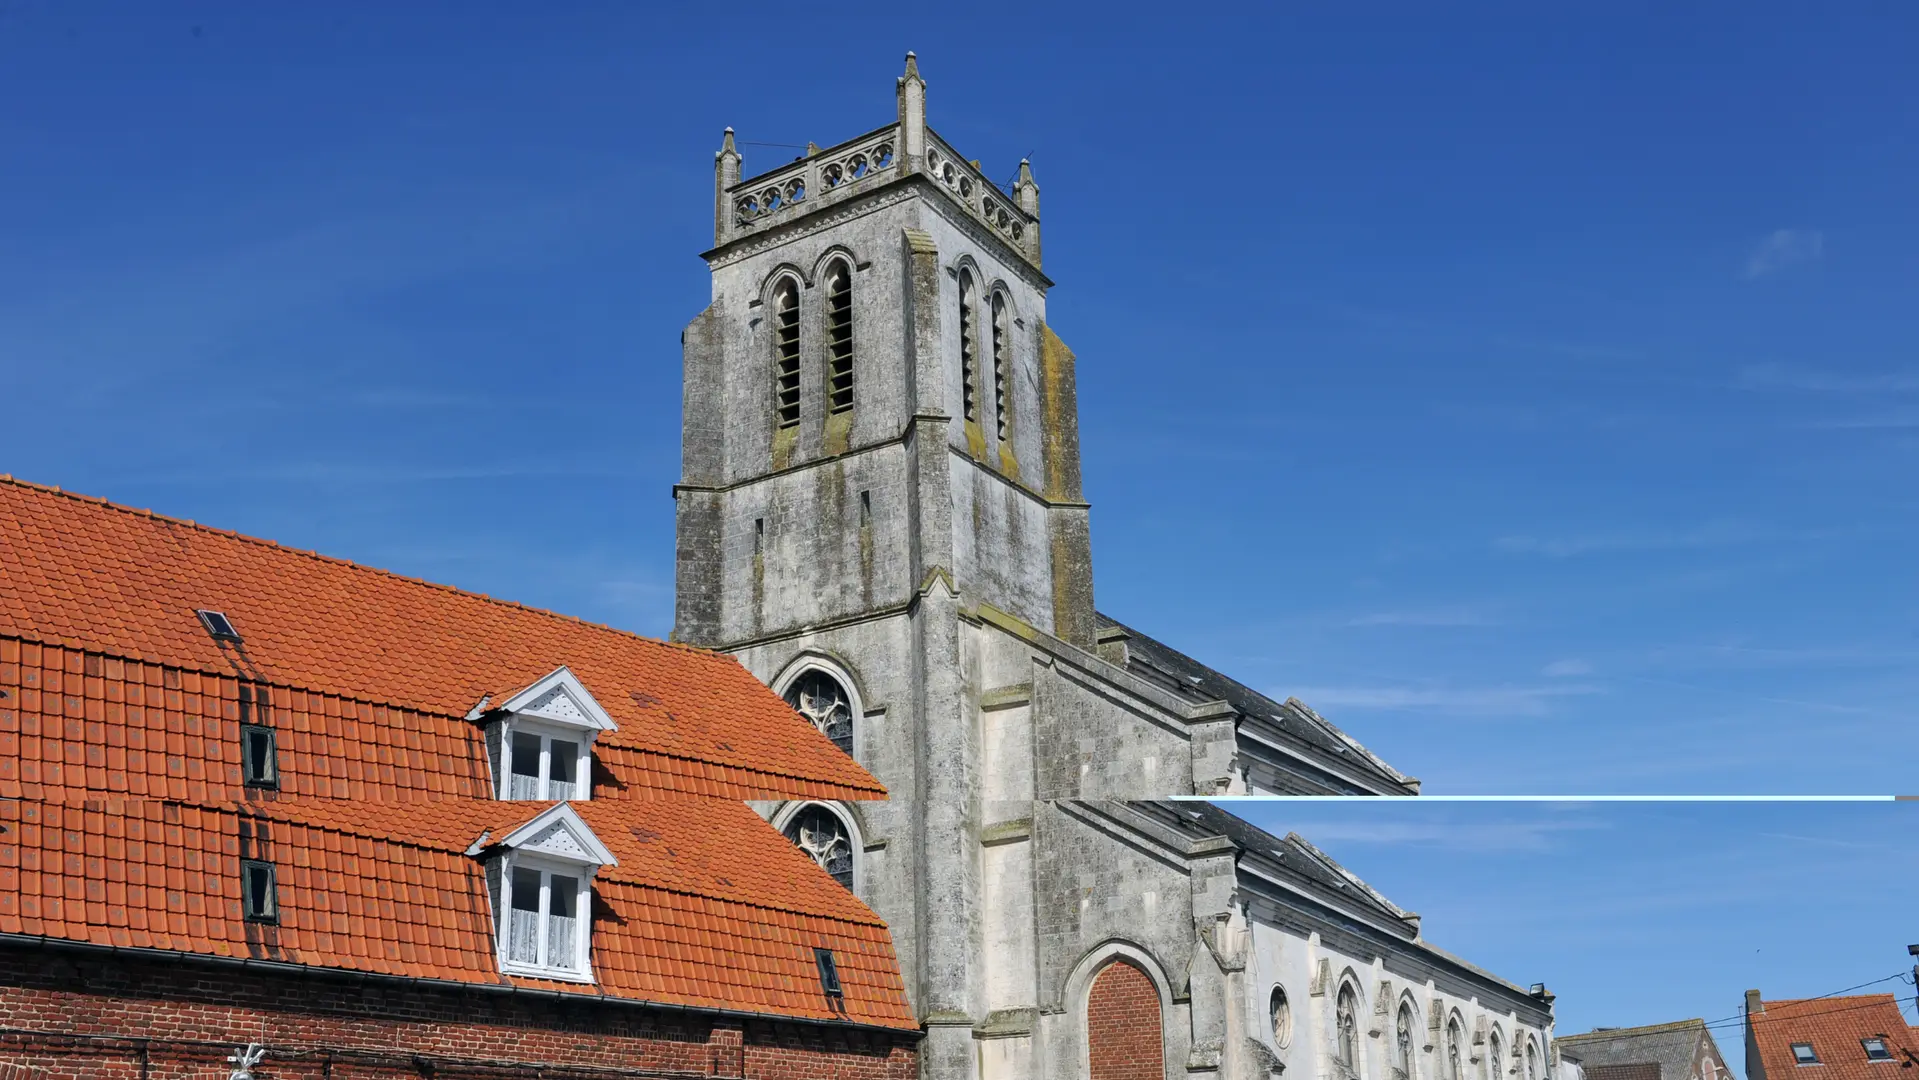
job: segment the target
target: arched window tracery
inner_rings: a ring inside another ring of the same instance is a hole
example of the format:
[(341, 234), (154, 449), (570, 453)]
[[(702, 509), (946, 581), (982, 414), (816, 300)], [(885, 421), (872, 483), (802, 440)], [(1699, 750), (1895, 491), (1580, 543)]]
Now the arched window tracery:
[(784, 695), (787, 702), (839, 748), (850, 755), (854, 752), (854, 721), (851, 696), (840, 682), (825, 671), (811, 669), (804, 672), (788, 686)]
[(1447, 1080), (1465, 1080), (1463, 1069), (1462, 1033), (1458, 1019), (1454, 1017), (1448, 1023), (1446, 1037), (1447, 1071)]
[(1399, 1080), (1410, 1080), (1414, 1072), (1413, 1033), (1414, 1021), (1412, 1011), (1409, 1005), (1402, 1004), (1397, 1015), (1395, 1034), (1395, 1072)]
[(782, 831), (799, 849), (849, 891), (855, 889), (853, 831), (845, 820), (828, 807), (812, 804), (803, 807), (791, 816)]
[(1335, 1019), (1337, 1046), (1337, 1061), (1346, 1076), (1356, 1076), (1358, 1072), (1357, 1000), (1351, 986), (1342, 986), (1336, 998)]

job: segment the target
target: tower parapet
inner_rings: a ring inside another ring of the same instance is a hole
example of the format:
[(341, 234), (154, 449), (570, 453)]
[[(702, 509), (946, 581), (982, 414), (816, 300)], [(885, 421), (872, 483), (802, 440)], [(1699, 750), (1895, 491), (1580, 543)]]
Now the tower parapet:
[(921, 177), (959, 206), (1018, 257), (1036, 269), (1040, 266), (1038, 188), (1024, 159), (1012, 193), (1005, 192), (925, 124), (925, 87), (913, 53), (908, 52), (906, 73), (898, 79), (898, 120), (884, 127), (823, 149), (810, 145), (800, 160), (742, 180), (741, 159), (730, 127), (716, 156), (715, 249), (749, 236), (757, 236), (882, 188)]

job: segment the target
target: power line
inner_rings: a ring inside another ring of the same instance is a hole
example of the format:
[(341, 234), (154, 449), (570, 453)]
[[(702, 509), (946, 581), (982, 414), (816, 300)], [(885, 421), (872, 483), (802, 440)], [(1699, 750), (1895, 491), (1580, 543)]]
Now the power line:
[[(1850, 1004), (1826, 1009), (1804, 1010), (1794, 1010), (1781, 1021), (1788, 1022), (1808, 1017), (1828, 1015), (1869, 1008), (1878, 1007), (1884, 1003), (1876, 1002)], [(1835, 997), (1853, 990), (1897, 979), (1910, 981), (1905, 975), (1894, 975), (1816, 998), (1794, 999), (1798, 1001), (1812, 1001)], [(1742, 1013), (1735, 1016), (1713, 1021), (1704, 1025), (1708, 1029), (1742, 1025), (1748, 1018), (1747, 1014)], [(1903, 1009), (1904, 1003), (1919, 1000), (1914, 998), (1903, 998), (1891, 994), (1895, 1007)]]

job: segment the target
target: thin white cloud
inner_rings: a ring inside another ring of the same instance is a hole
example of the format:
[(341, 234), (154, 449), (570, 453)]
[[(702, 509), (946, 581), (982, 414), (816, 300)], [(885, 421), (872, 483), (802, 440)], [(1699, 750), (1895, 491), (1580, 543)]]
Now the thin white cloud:
[(1586, 661), (1574, 658), (1568, 658), (1555, 661), (1546, 665), (1541, 672), (1543, 676), (1557, 678), (1574, 677), (1588, 675), (1594, 671), (1592, 665)]
[(1348, 619), (1344, 625), (1352, 627), (1382, 627), (1387, 626), (1444, 628), (1449, 627), (1481, 627), (1498, 625), (1497, 621), (1482, 613), (1464, 609), (1435, 609), (1431, 610), (1403, 610), (1376, 612)]
[(1777, 272), (1794, 265), (1818, 262), (1823, 256), (1824, 239), (1821, 231), (1809, 229), (1790, 228), (1776, 230), (1758, 243), (1748, 257), (1742, 276), (1749, 280)]
[(1759, 539), (1765, 534), (1750, 526), (1727, 522), (1710, 524), (1687, 529), (1658, 529), (1618, 530), (1557, 536), (1511, 535), (1498, 538), (1494, 547), (1505, 553), (1541, 555), (1560, 558), (1602, 552), (1702, 549), (1748, 543)]
[(1346, 845), (1358, 845), (1419, 848), (1482, 853), (1543, 852), (1560, 848), (1565, 834), (1611, 827), (1605, 821), (1586, 815), (1554, 815), (1522, 820), (1474, 822), (1452, 817), (1414, 821), (1391, 821), (1339, 820), (1302, 822), (1295, 828), (1312, 843), (1338, 856), (1336, 848)]
[(1777, 363), (1766, 363), (1746, 366), (1739, 373), (1738, 385), (1751, 389), (1783, 389), (1839, 394), (1871, 394), (1891, 392), (1919, 392), (1919, 371), (1900, 371), (1863, 373), (1809, 368)]
[(1533, 717), (1547, 715), (1556, 699), (1601, 693), (1600, 687), (1582, 684), (1558, 683), (1534, 686), (1426, 687), (1350, 685), (1309, 687), (1295, 691), (1295, 696), (1317, 709), (1352, 708), (1392, 711), (1421, 711), (1460, 716), (1495, 717)]

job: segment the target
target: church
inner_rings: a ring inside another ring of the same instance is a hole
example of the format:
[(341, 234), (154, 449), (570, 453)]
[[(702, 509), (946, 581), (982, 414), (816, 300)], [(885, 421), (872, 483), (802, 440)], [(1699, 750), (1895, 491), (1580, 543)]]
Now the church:
[(918, 1064), (926, 1080), (1310, 1077), (1314, 1080), (1539, 1080), (1553, 1065), (1551, 996), (1540, 983), (1524, 989), (1425, 942), (1417, 916), (1399, 908), (1298, 836), (1274, 837), (1201, 800), (1222, 794), (1417, 795), (1419, 785), (1296, 700), (1277, 702), (1095, 609), (1088, 507), (1081, 490), (1074, 355), (1047, 317), (1039, 189), (1026, 162), (1009, 192), (928, 127), (926, 84), (911, 53), (887, 124), (748, 179), (730, 128), (716, 157), (711, 304), (685, 328), (683, 476), (676, 488), (676, 640), (731, 653), (889, 789), (888, 799), (758, 801), (761, 814), (890, 924), (909, 998), (925, 1033)]

